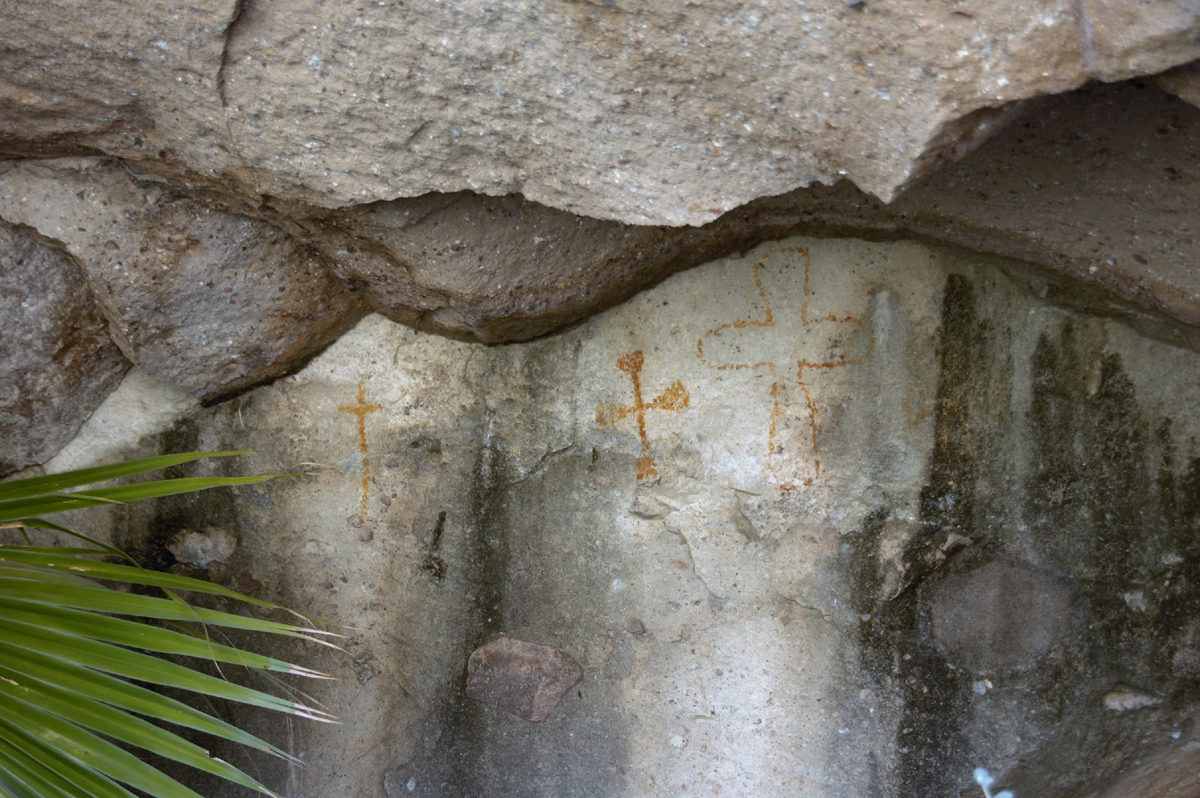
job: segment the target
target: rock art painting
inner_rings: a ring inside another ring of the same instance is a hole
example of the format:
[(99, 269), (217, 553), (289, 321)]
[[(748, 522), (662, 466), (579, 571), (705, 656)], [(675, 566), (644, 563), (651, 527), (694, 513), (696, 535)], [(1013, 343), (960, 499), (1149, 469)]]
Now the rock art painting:
[(644, 365), (644, 354), (642, 350), (635, 350), (617, 358), (617, 368), (629, 375), (632, 382), (633, 404), (628, 406), (608, 405), (598, 405), (596, 409), (596, 421), (601, 426), (610, 426), (635, 413), (642, 452), (637, 462), (637, 478), (642, 481), (658, 475), (650, 450), (646, 429), (646, 410), (678, 411), (688, 407), (690, 400), (689, 393), (681, 381), (677, 380), (650, 403), (646, 403), (642, 396), (640, 374)]
[[(168, 548), (180, 562), (336, 625), (346, 652), (303, 649), (306, 663), (336, 676), (308, 688), (344, 722), (335, 729), (263, 727), (305, 767), (258, 761), (272, 791), (293, 796), (610, 796), (617, 798), (800, 796), (807, 798), (978, 795), (971, 768), (985, 764), (1017, 796), (1101, 794), (1138, 761), (1199, 743), (1194, 721), (1200, 659), (1195, 528), (1200, 512), (1200, 354), (1144, 335), (1120, 318), (1066, 307), (1020, 264), (916, 242), (795, 237), (686, 271), (561, 335), (521, 345), (484, 347), (422, 334), (372, 314), (293, 376), (256, 389), (245, 401), (193, 407), (155, 438), (131, 426), (125, 445), (150, 455), (179, 449), (179, 441), (258, 452), (246, 473), (351, 459), (348, 476), (328, 470), (139, 515), (121, 510), (98, 533), (132, 532), (156, 542), (165, 523), (237, 540), (213, 557)], [(134, 419), (171, 395), (140, 391), (96, 418)], [(113, 428), (88, 423), (96, 447), (111, 445)], [(198, 795), (226, 794), (197, 779)]]
[(361, 515), (366, 516), (369, 486), (371, 476), (370, 461), (367, 455), (367, 446), (365, 421), (368, 414), (383, 410), (382, 406), (378, 404), (367, 404), (365, 400), (365, 387), (361, 380), (358, 384), (356, 405), (339, 406), (338, 411), (356, 416), (359, 442), (359, 451), (362, 457), (361, 506)]
[[(721, 370), (765, 370), (771, 377), (769, 392), (771, 402), (765, 458), (766, 466), (781, 489), (788, 491), (811, 484), (822, 474), (818, 436), (819, 410), (806, 379), (806, 371), (838, 369), (858, 362), (844, 355), (848, 330), (863, 326), (860, 318), (848, 315), (839, 317), (832, 312), (814, 319), (808, 310), (813, 291), (811, 285), (811, 257), (804, 247), (784, 247), (769, 253), (752, 266), (753, 282), (762, 307), (758, 318), (739, 318), (708, 330), (697, 342), (697, 357), (709, 368)], [(769, 263), (783, 290), (787, 287), (792, 267), (787, 255), (798, 254), (803, 261), (802, 296), (798, 314), (781, 313), (778, 321), (762, 277)]]

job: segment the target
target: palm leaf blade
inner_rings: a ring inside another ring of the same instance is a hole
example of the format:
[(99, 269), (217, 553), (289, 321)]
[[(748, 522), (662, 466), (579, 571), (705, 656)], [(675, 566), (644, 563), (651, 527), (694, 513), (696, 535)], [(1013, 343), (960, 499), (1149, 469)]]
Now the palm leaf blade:
[(167, 620), (187, 621), (225, 627), (296, 637), (323, 633), (319, 630), (300, 629), (284, 623), (247, 617), (219, 611), (183, 605), (173, 600), (120, 592), (97, 585), (70, 585), (57, 581), (0, 576), (0, 596), (99, 612)]
[(68, 634), (159, 653), (205, 658), (219, 662), (242, 665), (247, 667), (280, 672), (294, 672), (297, 667), (287, 662), (161, 628), (138, 622), (60, 607), (48, 606), (16, 599), (0, 598), (0, 608), (10, 620), (19, 621)]
[(248, 451), (229, 451), (225, 452), (196, 452), (166, 455), (137, 459), (109, 465), (7, 482), (0, 485), (0, 500), (18, 499), (43, 493), (50, 493), (76, 487), (137, 475), (178, 465), (209, 457), (223, 457), (248, 454)]
[(10, 647), (0, 650), (0, 666), (19, 671), (29, 676), (79, 694), (86, 695), (113, 706), (151, 718), (209, 734), (285, 758), (289, 757), (282, 750), (232, 725), (154, 691), (98, 671), (45, 656), (27, 649)]
[(137, 717), (99, 702), (85, 695), (73, 694), (19, 673), (0, 668), (0, 692), (82, 727), (231, 781), (263, 793), (270, 793), (261, 784), (227, 763), (209, 756), (207, 752), (175, 734)]
[(18, 521), (22, 518), (109, 504), (164, 497), (224, 486), (234, 486), (260, 483), (283, 475), (263, 475), (247, 477), (198, 477), (152, 481), (85, 492), (42, 494), (22, 498), (0, 501), (0, 522)]
[(56, 633), (0, 618), (0, 638), (10, 645), (34, 651), (68, 662), (93, 668), (122, 677), (164, 686), (174, 687), (286, 713), (307, 716), (324, 716), (328, 714), (306, 706), (204, 674), (153, 656), (100, 642)]
[(145, 763), (132, 754), (80, 727), (27, 702), (0, 690), (0, 711), (22, 718), (22, 726), (28, 734), (60, 749), (64, 755), (94, 770), (98, 773), (159, 798), (202, 798), (198, 794)]
[[(19, 528), (29, 546), (0, 545), (0, 798), (133, 798), (132, 790), (157, 798), (199, 798), (196, 793), (146, 763), (122, 746), (149, 751), (267, 795), (275, 795), (261, 783), (160, 724), (170, 723), (292, 760), (292, 756), (235, 726), (156, 692), (148, 686), (166, 686), (321, 721), (337, 722), (331, 714), (310, 706), (205, 674), (162, 656), (189, 657), (252, 668), (288, 692), (297, 692), (269, 674), (272, 670), (328, 679), (315, 671), (211, 640), (209, 626), (296, 637), (329, 645), (325, 631), (188, 605), (175, 591), (216, 595), (273, 610), (278, 606), (201, 580), (147, 571), (117, 548), (39, 517), (64, 511), (178, 495), (216, 487), (256, 484), (282, 475), (164, 479), (106, 487), (96, 485), (208, 457), (224, 457), (244, 452), (204, 452), (161, 456), (0, 484), (0, 528)], [(44, 529), (72, 535), (96, 548), (34, 547), (28, 529)], [(166, 598), (111, 590), (94, 579), (157, 587)], [(129, 565), (96, 559), (105, 555), (123, 558)]]
[(29, 547), (0, 545), (0, 562), (11, 562), (67, 570), (77, 574), (89, 577), (129, 583), (224, 596), (270, 609), (278, 608), (274, 603), (250, 597), (216, 584), (204, 580), (164, 573), (146, 571), (136, 567), (84, 559), (88, 556), (103, 556), (106, 552), (80, 548), (64, 550), (40, 549)]

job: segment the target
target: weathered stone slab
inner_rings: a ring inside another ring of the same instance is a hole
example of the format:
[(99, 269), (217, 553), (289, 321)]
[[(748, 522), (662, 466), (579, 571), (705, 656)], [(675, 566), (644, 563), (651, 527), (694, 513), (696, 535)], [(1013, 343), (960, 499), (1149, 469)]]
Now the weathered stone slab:
[[(308, 688), (345, 721), (339, 728), (293, 725), (292, 753), (305, 752), (305, 769), (267, 762), (262, 772), (273, 789), (303, 796), (396, 794), (672, 797), (701, 791), (843, 798), (972, 794), (971, 766), (981, 762), (1017, 795), (1098, 795), (1159, 747), (1187, 746), (1193, 733), (1200, 607), (1196, 585), (1200, 471), (1200, 354), (1141, 334), (1122, 318), (1061, 301), (1047, 277), (1011, 260), (917, 242), (789, 237), (682, 273), (563, 334), (526, 344), (485, 348), (422, 334), (372, 314), (299, 372), (224, 404), (194, 410), (157, 440), (129, 431), (147, 454), (184, 439), (260, 452), (238, 466), (259, 473), (288, 463), (315, 463), (313, 476), (156, 508), (121, 509), (122, 531), (222, 527), (240, 540), (220, 578), (343, 627), (349, 653), (287, 649), (339, 677)], [(480, 642), (508, 637), (571, 652), (586, 674), (543, 723), (519, 722), (464, 695), (464, 667)], [(981, 645), (972, 660), (942, 644), (930, 599), (961, 578), (974, 583), (952, 607), (972, 610), (951, 624)], [(1163, 703), (1117, 712), (1104, 704), (1119, 683)], [(1064, 585), (1072, 609), (1032, 603), (1050, 583)], [(289, 739), (272, 717), (241, 716), (272, 741)], [(1009, 569), (989, 584), (987, 562)]]
[(514, 193), (564, 211), (640, 224), (699, 225), (752, 200), (842, 178), (883, 199), (984, 139), (1008, 104), (1101, 81), (1159, 72), (1200, 57), (1194, 3), (1047, 0), (933, 5), (917, 0), (761, 7), (735, 3), (643, 2), (584, 3), (538, 0), (511, 6), (466, 0), (437, 4), (318, 0), (190, 3), (50, 0), (7, 4), (0, 13), (6, 44), (0, 63), (0, 153), (21, 157), (105, 152), (257, 201), (263, 195), (333, 207), (467, 189), (494, 196)]
[(107, 324), (77, 264), (67, 255), (46, 245), (24, 230), (0, 221), (0, 314), (6, 320), (0, 329), (0, 437), (5, 442), (0, 454), (0, 476), (31, 465), (44, 463), (68, 443), (91, 413), (118, 384), (129, 364), (107, 335)]
[(540, 722), (546, 719), (565, 693), (582, 679), (583, 671), (573, 659), (555, 648), (506, 637), (502, 637), (477, 649), (468, 659), (466, 692), (469, 697), (532, 722)]

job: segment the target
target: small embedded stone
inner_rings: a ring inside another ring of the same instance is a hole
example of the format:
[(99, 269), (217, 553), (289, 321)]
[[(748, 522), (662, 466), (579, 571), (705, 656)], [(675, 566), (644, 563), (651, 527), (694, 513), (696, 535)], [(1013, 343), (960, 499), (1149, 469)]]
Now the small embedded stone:
[(544, 721), (565, 693), (582, 679), (582, 669), (570, 656), (555, 648), (502, 636), (471, 653), (468, 663), (466, 693), (472, 699), (532, 722)]
[(628, 633), (635, 636), (644, 634), (646, 630), (643, 623), (637, 617), (630, 617), (627, 624), (627, 629)]
[(218, 528), (210, 527), (203, 530), (186, 530), (178, 534), (167, 543), (166, 547), (179, 563), (198, 568), (206, 568), (213, 562), (223, 562), (236, 550), (237, 542), (233, 536)]
[(953, 662), (977, 672), (1005, 668), (1027, 668), (1068, 635), (1071, 625), (1073, 597), (1070, 588), (1049, 573), (1025, 564), (996, 561), (946, 578), (927, 595), (933, 638), (945, 648)]
[(1157, 705), (1162, 703), (1162, 699), (1133, 689), (1125, 685), (1117, 685), (1103, 697), (1103, 705), (1110, 710), (1120, 712), (1144, 708)]

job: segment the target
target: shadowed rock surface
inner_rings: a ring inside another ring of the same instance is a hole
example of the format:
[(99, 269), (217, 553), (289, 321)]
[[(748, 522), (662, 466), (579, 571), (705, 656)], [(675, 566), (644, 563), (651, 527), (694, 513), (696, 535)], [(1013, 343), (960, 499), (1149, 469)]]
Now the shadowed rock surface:
[(76, 263), (70, 257), (50, 247), (25, 230), (0, 221), (0, 312), (5, 320), (0, 332), (0, 435), (6, 444), (0, 456), (0, 476), (47, 460), (73, 438), (82, 423), (119, 383), (129, 364), (108, 337), (106, 321), (94, 301)]

